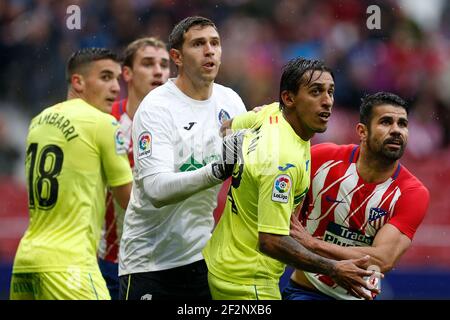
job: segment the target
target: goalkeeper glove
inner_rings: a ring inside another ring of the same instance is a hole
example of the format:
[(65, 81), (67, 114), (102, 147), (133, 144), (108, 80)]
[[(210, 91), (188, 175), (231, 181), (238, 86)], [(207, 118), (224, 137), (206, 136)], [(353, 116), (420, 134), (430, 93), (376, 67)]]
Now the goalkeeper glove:
[(221, 160), (212, 164), (212, 170), (213, 174), (216, 178), (221, 180), (225, 180), (231, 176), (233, 172), (234, 166), (237, 163), (242, 163), (243, 159), (242, 150), (242, 145), (246, 130), (240, 130), (224, 137), (222, 143), (222, 155)]

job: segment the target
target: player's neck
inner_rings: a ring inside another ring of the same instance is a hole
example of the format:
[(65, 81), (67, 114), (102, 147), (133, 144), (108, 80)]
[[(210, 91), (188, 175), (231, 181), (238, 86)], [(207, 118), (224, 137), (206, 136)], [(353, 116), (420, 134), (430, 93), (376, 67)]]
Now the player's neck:
[(140, 103), (143, 99), (145, 97), (141, 97), (131, 88), (133, 87), (129, 87), (128, 90), (128, 96), (127, 101), (126, 112), (130, 118), (132, 120), (134, 116)]
[(397, 168), (399, 161), (386, 160), (381, 158), (374, 155), (370, 151), (365, 150), (365, 146), (361, 145), (360, 153), (356, 164), (358, 173), (363, 180), (368, 183), (380, 183), (385, 181), (392, 176)]
[(284, 109), (283, 109), (282, 113), (284, 118), (289, 124), (295, 132), (301, 139), (305, 141), (309, 141), (314, 135), (314, 132), (308, 132), (300, 123), (297, 118), (297, 116), (295, 112), (289, 112), (288, 110)]
[(213, 81), (195, 81), (187, 76), (188, 75), (184, 74), (177, 77), (174, 82), (177, 87), (186, 95), (195, 100), (200, 100), (200, 101), (209, 99), (212, 93)]
[(71, 88), (69, 88), (67, 94), (67, 100), (78, 99), (80, 99), (85, 100), (83, 94), (77, 92)]

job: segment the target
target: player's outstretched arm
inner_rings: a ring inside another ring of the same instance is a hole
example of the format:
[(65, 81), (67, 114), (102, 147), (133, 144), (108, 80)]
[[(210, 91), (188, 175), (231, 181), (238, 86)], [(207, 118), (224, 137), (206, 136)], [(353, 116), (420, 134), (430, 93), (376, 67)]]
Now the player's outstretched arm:
[(409, 247), (412, 241), (392, 225), (388, 223), (380, 229), (374, 239), (372, 246), (362, 247), (344, 247), (317, 239), (313, 237), (306, 231), (298, 220), (293, 214), (291, 220), (291, 236), (298, 241), (304, 246), (310, 250), (322, 256), (338, 260), (347, 259), (357, 259), (370, 254), (370, 259), (367, 263), (366, 268), (371, 265), (375, 265), (384, 273), (389, 271), (394, 267), (396, 263)]
[(143, 182), (145, 191), (153, 205), (157, 208), (176, 203), (186, 199), (196, 193), (221, 183), (232, 175), (234, 164), (242, 159), (242, 144), (245, 132), (239, 131), (223, 138), (221, 160), (217, 162), (209, 164), (197, 170), (185, 172), (168, 172), (158, 173), (144, 177)]
[(223, 137), (231, 133), (231, 130), (239, 130), (252, 128), (256, 124), (258, 120), (257, 113), (261, 111), (265, 106), (258, 106), (247, 112), (239, 115), (232, 119), (224, 121), (220, 129), (220, 135)]
[(168, 205), (177, 203), (186, 199), (194, 194), (223, 182), (222, 180), (214, 176), (212, 167), (212, 163), (197, 170), (185, 172), (174, 172), (158, 173), (148, 176), (143, 179), (143, 184), (145, 192), (149, 198), (154, 207), (159, 208)]
[(261, 251), (275, 259), (279, 260), (296, 268), (311, 272), (315, 272), (327, 275), (331, 277), (341, 286), (347, 289), (353, 295), (358, 298), (362, 298), (371, 300), (373, 297), (362, 289), (365, 288), (377, 294), (379, 290), (370, 286), (363, 278), (372, 275), (373, 272), (360, 268), (369, 260), (368, 256), (358, 259), (337, 261), (322, 257), (308, 250), (297, 241), (290, 236), (278, 235), (260, 232), (259, 235), (259, 246)]

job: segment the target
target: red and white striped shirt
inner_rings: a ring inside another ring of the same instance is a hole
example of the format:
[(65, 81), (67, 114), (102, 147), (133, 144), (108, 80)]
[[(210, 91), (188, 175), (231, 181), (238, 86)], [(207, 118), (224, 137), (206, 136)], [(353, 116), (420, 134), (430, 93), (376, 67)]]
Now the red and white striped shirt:
[[(399, 164), (392, 177), (381, 183), (365, 183), (356, 170), (356, 162), (358, 158), (360, 149), (358, 145), (337, 145), (329, 143), (315, 145), (311, 149), (312, 166), (311, 175), (311, 185), (304, 203), (301, 218), (304, 226), (314, 237), (320, 237), (325, 241), (344, 246), (371, 246), (378, 231), (387, 223), (391, 224), (407, 236), (412, 239), (426, 212), (429, 201), (429, 192), (423, 184), (404, 167)], [(355, 299), (341, 287), (337, 286), (331, 278), (323, 275), (305, 272), (306, 276), (317, 289), (328, 295), (338, 299)]]
[[(104, 230), (103, 228), (98, 252), (98, 256), (102, 259), (115, 263), (118, 263), (118, 255), (120, 239), (122, 234), (124, 216), (125, 212), (114, 200), (111, 192), (108, 191), (106, 198), (106, 208)], [(123, 144), (127, 147), (129, 160), (132, 169), (134, 164), (133, 155), (131, 133), (132, 125), (132, 121), (126, 112), (127, 99), (124, 99), (113, 104), (111, 113), (120, 124), (120, 126), (123, 136), (119, 137), (122, 141), (117, 142)]]

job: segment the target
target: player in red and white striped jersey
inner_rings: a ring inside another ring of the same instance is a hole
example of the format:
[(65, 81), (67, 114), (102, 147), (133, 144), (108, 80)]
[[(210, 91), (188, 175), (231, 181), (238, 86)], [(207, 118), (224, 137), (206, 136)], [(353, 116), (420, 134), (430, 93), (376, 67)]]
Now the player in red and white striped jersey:
[[(167, 81), (170, 73), (169, 56), (165, 43), (158, 39), (151, 37), (138, 39), (129, 44), (124, 52), (123, 69), (122, 73), (124, 80), (127, 84), (128, 94), (128, 98), (118, 101), (113, 104), (111, 113), (117, 120), (120, 124), (123, 135), (116, 137), (117, 143), (122, 144), (128, 151), (128, 156), (132, 169), (134, 164), (131, 136), (132, 120), (135, 113), (140, 103), (147, 94), (154, 89)], [(114, 202), (112, 196), (108, 191), (107, 198), (104, 230), (103, 230), (98, 253), (100, 267), (113, 300), (118, 299), (119, 282), (118, 281), (118, 259), (119, 245), (122, 232), (125, 210), (121, 209), (115, 201)]]
[[(302, 225), (296, 219), (292, 219), (291, 233), (305, 246), (316, 253), (335, 259), (348, 259), (370, 255), (369, 266), (384, 273), (392, 269), (398, 260), (407, 250), (418, 227), (424, 218), (429, 202), (429, 193), (425, 186), (399, 162), (407, 143), (408, 134), (407, 106), (405, 101), (394, 94), (383, 92), (364, 97), (360, 112), (360, 122), (356, 128), (361, 141), (360, 145), (338, 145), (327, 143), (314, 146), (311, 150), (312, 165), (311, 176), (311, 186), (302, 208), (300, 218)], [(296, 300), (317, 299), (355, 299), (351, 294), (338, 285), (330, 278), (323, 275), (296, 270), (291, 276), (291, 280), (283, 293), (283, 298)]]

